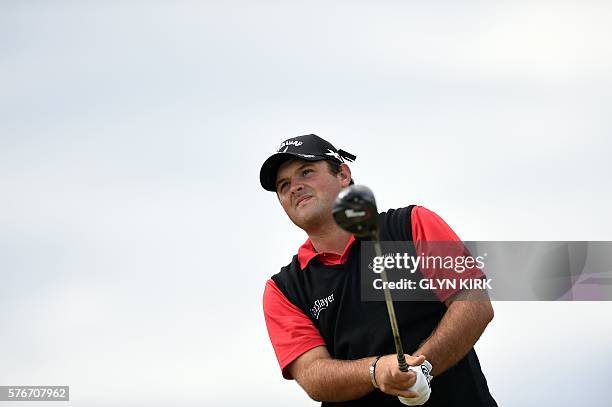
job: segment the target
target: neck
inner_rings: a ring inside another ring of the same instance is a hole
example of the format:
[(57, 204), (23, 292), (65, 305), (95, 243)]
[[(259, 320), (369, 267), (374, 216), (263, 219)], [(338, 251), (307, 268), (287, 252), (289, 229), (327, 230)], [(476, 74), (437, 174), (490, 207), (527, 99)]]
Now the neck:
[(348, 232), (342, 229), (334, 222), (330, 224), (321, 227), (316, 230), (307, 232), (313, 246), (318, 253), (325, 252), (330, 252), (338, 254), (342, 254), (350, 238), (351, 234)]

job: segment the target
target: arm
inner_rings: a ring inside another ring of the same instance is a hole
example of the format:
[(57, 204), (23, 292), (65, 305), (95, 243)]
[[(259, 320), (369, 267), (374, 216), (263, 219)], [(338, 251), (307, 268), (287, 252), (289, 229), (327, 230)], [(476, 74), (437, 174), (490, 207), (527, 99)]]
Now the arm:
[[(447, 306), (447, 311), (432, 334), (419, 348), (415, 354), (424, 354), (432, 364), (433, 370), (432, 374), (440, 374), (458, 362), (475, 344), (493, 317), (493, 308), (486, 292), (478, 290), (465, 290), (452, 293), (443, 291), (436, 293)], [(412, 216), (412, 235), (418, 252), (424, 252), (435, 255), (442, 255), (444, 250), (453, 250), (456, 255), (463, 252), (463, 245), (459, 238), (443, 219), (433, 212), (423, 207), (415, 207)], [(435, 270), (422, 270), (431, 278), (439, 277), (444, 278), (448, 275), (437, 275)], [(474, 273), (466, 270), (465, 277), (478, 278), (483, 275), (478, 271)], [(457, 242), (457, 246), (451, 245), (439, 246), (435, 243), (427, 244), (431, 242)]]
[(446, 301), (447, 311), (431, 335), (419, 348), (415, 354), (426, 356), (427, 360), (431, 362), (433, 367), (433, 376), (442, 373), (461, 360), (475, 344), (494, 315), (493, 308), (486, 292), (478, 290), (464, 290), (458, 292)]
[[(319, 346), (306, 352), (291, 363), (287, 368), (290, 373), (313, 400), (320, 401), (340, 402), (356, 399), (364, 396), (374, 390), (369, 374), (369, 367), (376, 357), (371, 357), (355, 360), (340, 360), (331, 358), (325, 346)], [(406, 373), (399, 371), (396, 354), (394, 354), (381, 357), (376, 365), (376, 379), (381, 391), (395, 396), (400, 395), (404, 397), (417, 397), (416, 393), (404, 390), (415, 384), (416, 374), (411, 371)], [(424, 361), (424, 357), (413, 357), (406, 355), (407, 362), (412, 366), (420, 365)]]
[[(356, 360), (343, 360), (333, 359), (329, 354), (322, 337), (309, 319), (296, 307), (287, 300), (271, 279), (266, 284), (264, 295), (264, 314), (269, 334), (284, 377), (296, 379), (312, 399), (319, 401), (344, 401), (359, 398), (374, 390), (369, 373), (369, 366), (375, 358), (374, 356)], [(416, 376), (413, 372), (401, 372), (398, 367), (397, 356), (394, 354), (381, 357), (376, 364), (376, 380), (380, 390), (386, 393), (406, 397), (416, 397), (416, 393), (404, 390), (415, 384)], [(414, 366), (419, 365), (424, 361), (424, 357), (414, 358), (406, 355), (407, 362)]]

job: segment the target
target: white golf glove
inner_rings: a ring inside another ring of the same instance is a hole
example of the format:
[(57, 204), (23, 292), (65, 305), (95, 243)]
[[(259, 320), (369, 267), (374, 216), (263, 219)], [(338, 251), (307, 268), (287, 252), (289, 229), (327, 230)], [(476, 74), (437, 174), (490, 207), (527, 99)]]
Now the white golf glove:
[(431, 392), (430, 382), (432, 378), (430, 372), (432, 368), (431, 364), (426, 360), (421, 366), (411, 366), (408, 368), (416, 373), (416, 383), (407, 390), (409, 390), (419, 394), (419, 396), (412, 398), (398, 397), (403, 404), (411, 406), (422, 405), (429, 399)]

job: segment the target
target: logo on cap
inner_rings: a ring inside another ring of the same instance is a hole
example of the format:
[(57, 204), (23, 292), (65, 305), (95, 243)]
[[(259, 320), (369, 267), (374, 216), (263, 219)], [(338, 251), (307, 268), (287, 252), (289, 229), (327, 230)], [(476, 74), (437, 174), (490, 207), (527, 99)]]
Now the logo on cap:
[(282, 152), (286, 152), (288, 147), (293, 144), (296, 148), (304, 143), (302, 141), (294, 140), (287, 140), (283, 142), (282, 142), (279, 147), (277, 151), (278, 153), (284, 146), (285, 148), (286, 149)]
[(325, 155), (332, 156), (337, 159), (337, 160), (342, 161), (342, 159), (338, 153), (333, 151), (334, 150), (328, 149), (327, 148), (328, 152), (324, 154), (327, 154)]

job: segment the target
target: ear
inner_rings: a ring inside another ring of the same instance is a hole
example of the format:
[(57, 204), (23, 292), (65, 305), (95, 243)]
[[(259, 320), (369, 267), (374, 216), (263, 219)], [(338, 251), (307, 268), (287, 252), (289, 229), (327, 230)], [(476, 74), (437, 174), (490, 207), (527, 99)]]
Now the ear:
[(340, 167), (340, 171), (337, 175), (341, 182), (342, 187), (344, 188), (349, 186), (351, 179), (351, 171), (348, 165), (343, 163)]

